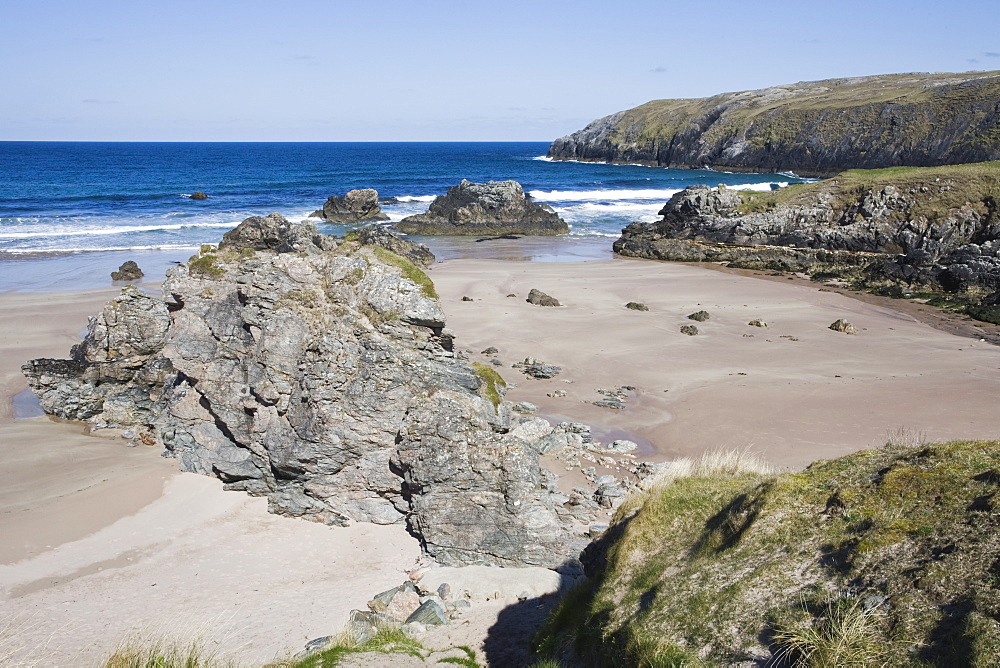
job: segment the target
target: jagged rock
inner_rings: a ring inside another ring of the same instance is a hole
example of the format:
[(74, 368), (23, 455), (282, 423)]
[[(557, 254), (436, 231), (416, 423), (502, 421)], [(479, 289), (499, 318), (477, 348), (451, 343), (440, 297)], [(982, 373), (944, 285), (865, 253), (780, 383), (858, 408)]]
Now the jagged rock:
[(522, 186), (515, 181), (476, 183), (463, 180), (460, 184), (449, 189), (446, 195), (437, 197), (430, 205), (428, 212), (407, 217), (395, 225), (398, 230), (407, 234), (430, 235), (457, 235), (498, 236), (514, 234), (529, 235), (555, 235), (569, 232), (569, 227), (549, 206), (533, 202), (524, 194)]
[(496, 417), (470, 410), (471, 397), (466, 394), (441, 390), (411, 407), (399, 432), (401, 439), (392, 463), (394, 470), (402, 472), (412, 513), (411, 525), (422, 538), (428, 553), (449, 564), (533, 565), (554, 567), (561, 563), (560, 556), (577, 549), (575, 541), (561, 524), (546, 483), (550, 475), (539, 466), (535, 447), (513, 434), (491, 433), (487, 424)]
[(437, 601), (430, 599), (422, 603), (418, 609), (412, 613), (406, 621), (407, 624), (418, 623), (435, 626), (448, 624), (448, 620), (446, 612), (443, 606)]
[(857, 328), (851, 323), (842, 319), (838, 319), (830, 325), (828, 328), (835, 331), (853, 335), (857, 334)]
[(196, 191), (190, 195), (190, 199), (195, 200), (204, 200), (208, 198), (207, 194), (201, 191)]
[(556, 299), (537, 289), (531, 289), (526, 300), (527, 302), (535, 305), (551, 307), (557, 307), (561, 306), (560, 302)]
[(381, 262), (371, 247), (337, 246), (307, 224), (293, 225), (278, 216), (245, 220), (211, 256), (214, 270), (209, 276), (193, 271), (206, 254), (169, 270), (159, 299), (128, 287), (91, 321), (86, 337), (67, 360), (31, 360), (22, 369), (47, 412), (67, 418), (89, 420), (93, 426), (127, 426), (163, 445), (184, 470), (217, 476), (231, 489), (267, 497), (270, 511), (334, 525), (363, 521), (387, 524), (408, 522), (430, 554), (445, 564), (559, 565), (582, 547), (556, 513), (547, 474), (539, 467), (537, 450), (513, 434), (509, 404), (494, 405), (478, 394), (482, 382), (468, 365), (454, 355), (440, 304), (394, 265)]
[(377, 190), (371, 189), (357, 189), (349, 191), (344, 196), (330, 196), (324, 204), (320, 213), (322, 218), (330, 223), (343, 224), (356, 224), (375, 221), (384, 221), (390, 218), (381, 211)]
[(485, 355), (494, 355), (498, 353), (498, 349), (492, 346), (482, 350), (480, 354)]
[(520, 365), (523, 372), (530, 377), (537, 379), (548, 379), (552, 378), (560, 373), (562, 369), (558, 366), (546, 364), (542, 362), (528, 359)]
[(136, 262), (132, 260), (129, 260), (120, 265), (118, 271), (111, 272), (111, 278), (115, 281), (129, 281), (141, 279), (144, 275), (143, 271), (139, 268)]
[(260, 251), (267, 250), (283, 253), (292, 252), (315, 253), (335, 248), (337, 244), (335, 237), (318, 233), (314, 225), (307, 223), (293, 224), (277, 213), (273, 213), (265, 217), (254, 216), (246, 219), (235, 228), (225, 233), (219, 246), (219, 250), (231, 249)]
[(813, 276), (829, 276), (876, 288), (894, 287), (899, 292), (916, 288), (967, 294), (971, 296), (1000, 290), (1000, 228), (993, 219), (993, 195), (975, 169), (1000, 170), (990, 165), (944, 167), (898, 178), (906, 187), (884, 183), (890, 176), (871, 176), (881, 183), (863, 188), (840, 184), (843, 176), (804, 186), (795, 199), (748, 208), (759, 195), (695, 185), (673, 195), (660, 212), (663, 217), (658, 223), (630, 223), (613, 247), (621, 255), (673, 261), (724, 262), (740, 268), (803, 272)]
[(421, 605), (420, 597), (412, 583), (407, 582), (402, 585), (376, 595), (368, 604), (369, 609), (374, 612), (383, 614), (401, 622), (408, 619)]
[(699, 334), (699, 331), (697, 327), (693, 325), (682, 325), (680, 328), (680, 332), (687, 335), (691, 336), (695, 336)]
[(401, 238), (396, 235), (385, 225), (372, 225), (358, 230), (358, 240), (361, 244), (381, 247), (409, 260), (418, 266), (428, 267), (434, 263), (435, 257), (425, 244), (419, 244)]
[(706, 321), (710, 319), (710, 314), (706, 311), (700, 310), (687, 316), (687, 318), (695, 321), (702, 322)]
[(643, 311), (649, 311), (648, 307), (643, 303), (635, 302), (629, 302), (624, 306), (630, 310)]
[(759, 319), (755, 319), (748, 322), (748, 325), (760, 328), (766, 328), (768, 324)]

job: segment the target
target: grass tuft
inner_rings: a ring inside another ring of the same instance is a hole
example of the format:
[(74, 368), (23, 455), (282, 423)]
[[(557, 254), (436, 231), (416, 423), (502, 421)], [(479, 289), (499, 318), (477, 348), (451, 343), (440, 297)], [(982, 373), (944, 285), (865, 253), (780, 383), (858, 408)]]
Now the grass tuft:
[(503, 394), (507, 385), (505, 380), (496, 370), (491, 367), (479, 362), (473, 362), (471, 366), (476, 375), (481, 380), (480, 392), (481, 396), (491, 402), (496, 410), (501, 403)]
[(386, 264), (399, 268), (403, 277), (420, 287), (425, 296), (434, 299), (440, 298), (433, 283), (427, 274), (409, 260), (379, 246), (367, 246), (377, 259)]

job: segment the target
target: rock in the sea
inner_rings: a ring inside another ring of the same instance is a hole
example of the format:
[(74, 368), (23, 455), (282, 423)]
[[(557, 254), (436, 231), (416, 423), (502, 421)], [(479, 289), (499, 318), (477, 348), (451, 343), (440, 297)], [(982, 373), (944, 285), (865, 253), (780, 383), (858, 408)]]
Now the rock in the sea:
[(698, 328), (694, 325), (682, 325), (680, 328), (680, 332), (687, 335), (691, 336), (695, 336), (699, 334)]
[(128, 260), (121, 265), (117, 271), (111, 272), (111, 278), (115, 281), (131, 281), (140, 279), (145, 275), (136, 262), (132, 260)]
[(748, 325), (760, 328), (767, 328), (767, 323), (759, 319), (755, 319), (748, 322)]
[(371, 225), (357, 230), (358, 242), (364, 245), (369, 245), (381, 247), (409, 260), (418, 266), (429, 267), (434, 263), (435, 257), (425, 244), (418, 244), (409, 240), (403, 239), (395, 234), (386, 225)]
[(437, 197), (431, 204), (427, 212), (408, 217), (396, 224), (398, 230), (407, 234), (430, 235), (458, 235), (497, 236), (514, 234), (527, 235), (555, 235), (569, 232), (569, 226), (547, 205), (535, 203), (525, 196), (521, 184), (515, 181), (476, 183), (463, 180), (460, 184), (449, 189), (446, 195)]
[(341, 196), (330, 196), (324, 204), (320, 213), (322, 218), (330, 223), (345, 224), (357, 224), (367, 222), (390, 220), (388, 216), (381, 211), (377, 190), (368, 188), (352, 190)]
[(279, 216), (253, 217), (228, 234), (218, 251), (205, 252), (170, 270), (159, 299), (128, 287), (92, 321), (83, 342), (72, 349), (72, 360), (32, 359), (22, 369), (46, 411), (65, 418), (88, 420), (92, 425), (129, 427), (162, 445), (184, 470), (220, 477), (228, 488), (267, 497), (270, 511), (333, 525), (362, 521), (384, 524), (408, 522), (430, 555), (445, 563), (555, 566), (576, 555), (581, 546), (571, 527), (557, 512), (550, 477), (538, 464), (538, 449), (512, 433), (510, 406), (480, 397), (481, 378), (452, 352), (442, 309), (412, 268), (405, 272), (369, 247), (338, 243), (307, 224), (290, 224)]
[(196, 191), (190, 195), (190, 199), (195, 200), (204, 200), (208, 198), (208, 195), (204, 192), (200, 191)]
[(690, 314), (686, 318), (699, 322), (703, 322), (710, 319), (710, 315), (707, 311), (703, 310), (698, 311)]
[(649, 311), (648, 307), (644, 303), (636, 302), (629, 302), (624, 306), (630, 310), (643, 311)]
[(839, 319), (830, 324), (828, 328), (835, 331), (853, 335), (858, 333), (856, 327), (851, 323), (843, 319)]
[(531, 289), (526, 300), (527, 302), (535, 305), (551, 307), (558, 307), (562, 305), (558, 300), (539, 290), (535, 289)]

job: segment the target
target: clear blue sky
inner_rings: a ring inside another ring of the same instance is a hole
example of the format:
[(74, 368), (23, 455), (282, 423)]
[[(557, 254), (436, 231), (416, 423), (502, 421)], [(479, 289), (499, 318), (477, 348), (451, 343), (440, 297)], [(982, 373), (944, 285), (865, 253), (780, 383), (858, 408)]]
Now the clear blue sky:
[(0, 140), (257, 141), (455, 141), (550, 140), (578, 129), (595, 118), (659, 98), (690, 97), (824, 78), (911, 71), (955, 72), (1000, 69), (1000, 0), (952, 1), (723, 2), (634, 0), (436, 1), (273, 0), (191, 1), (0, 0)]

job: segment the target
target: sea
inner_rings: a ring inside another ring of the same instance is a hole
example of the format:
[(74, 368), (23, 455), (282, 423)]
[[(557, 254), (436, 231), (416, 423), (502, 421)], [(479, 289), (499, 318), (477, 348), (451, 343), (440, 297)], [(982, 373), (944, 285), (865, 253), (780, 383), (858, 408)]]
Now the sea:
[[(440, 261), (462, 257), (544, 261), (585, 261), (611, 256), (611, 246), (623, 227), (634, 221), (653, 221), (669, 196), (691, 184), (704, 184), (768, 190), (807, 180), (791, 174), (735, 174), (704, 169), (689, 170), (548, 160), (546, 142), (404, 143), (127, 143), (105, 142), (0, 142), (0, 291), (36, 291), (97, 288), (111, 285), (110, 273), (127, 259), (134, 259), (152, 280), (159, 280), (168, 266), (186, 259), (204, 243), (218, 243), (224, 233), (247, 217), (278, 212), (293, 221), (304, 220), (328, 198), (358, 188), (375, 188), (386, 201), (382, 210), (394, 221), (426, 211), (431, 201), (464, 179), (476, 182), (514, 179), (536, 200), (552, 207), (571, 226), (569, 235), (528, 238), (499, 243), (452, 237), (413, 237), (429, 245)], [(322, 232), (341, 235), (351, 228), (311, 218)], [(204, 201), (190, 198), (197, 190), (209, 195)]]

